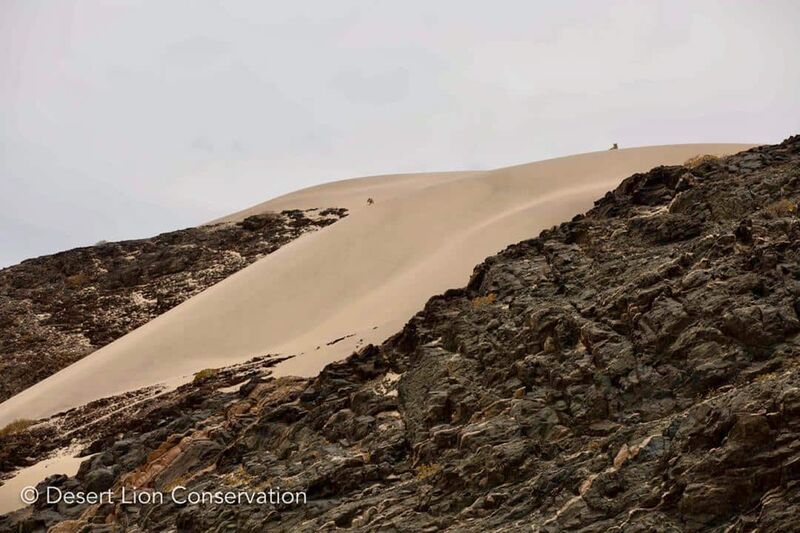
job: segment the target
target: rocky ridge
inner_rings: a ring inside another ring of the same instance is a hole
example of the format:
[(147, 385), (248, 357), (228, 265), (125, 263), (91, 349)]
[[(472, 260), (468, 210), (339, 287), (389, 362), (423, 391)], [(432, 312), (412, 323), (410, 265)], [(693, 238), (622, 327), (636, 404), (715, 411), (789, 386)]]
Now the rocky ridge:
[(208, 225), (165, 233), (152, 238), (117, 242), (107, 242), (28, 260), (17, 265), (0, 270), (0, 402), (6, 399), (120, 337), (305, 233), (322, 228), (347, 215), (345, 209), (329, 208), (251, 216), (240, 222)]
[[(0, 529), (32, 531), (52, 526), (54, 531), (338, 531), (790, 531), (800, 512), (800, 172), (800, 135), (775, 146), (764, 146), (721, 159), (706, 157), (683, 166), (661, 167), (628, 178), (586, 214), (509, 248), (477, 266), (467, 287), (436, 296), (395, 335), (380, 347), (369, 346), (311, 379), (268, 378), (268, 370), (231, 391), (223, 376), (185, 385), (161, 404), (132, 406), (126, 414), (71, 434), (87, 441), (86, 453), (96, 453), (74, 478), (54, 477), (43, 483), (74, 489), (93, 487), (168, 490), (178, 484), (194, 490), (259, 490), (270, 487), (307, 492), (307, 505), (47, 505), (41, 502), (1, 519)], [(69, 413), (1, 441), (9, 465), (40, 435), (75, 415)], [(91, 405), (78, 412), (91, 420)]]

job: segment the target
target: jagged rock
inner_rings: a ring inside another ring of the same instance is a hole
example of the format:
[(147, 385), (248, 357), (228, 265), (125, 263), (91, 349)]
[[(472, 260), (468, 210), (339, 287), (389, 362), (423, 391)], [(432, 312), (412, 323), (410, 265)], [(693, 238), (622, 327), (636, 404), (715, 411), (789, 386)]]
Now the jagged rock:
[(106, 490), (112, 487), (115, 480), (115, 476), (111, 468), (99, 468), (88, 473), (85, 478), (84, 485), (87, 491), (98, 493)]

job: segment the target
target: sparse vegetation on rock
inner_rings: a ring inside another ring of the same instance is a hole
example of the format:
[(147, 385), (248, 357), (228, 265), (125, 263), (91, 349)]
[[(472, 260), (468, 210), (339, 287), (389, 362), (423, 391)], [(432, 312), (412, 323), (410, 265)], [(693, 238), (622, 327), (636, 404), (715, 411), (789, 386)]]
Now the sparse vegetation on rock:
[(193, 383), (200, 383), (207, 380), (212, 377), (218, 374), (219, 370), (212, 368), (208, 368), (200, 371), (194, 374), (193, 379)]
[(719, 161), (720, 157), (715, 155), (709, 154), (704, 154), (700, 155), (697, 155), (690, 158), (685, 162), (684, 161), (684, 166), (693, 169), (703, 164), (708, 163), (715, 163)]
[(495, 302), (497, 295), (493, 293), (488, 293), (490, 294), (480, 296), (476, 296), (476, 297), (472, 299), (472, 307), (478, 309), (487, 306)]
[(24, 419), (20, 419), (13, 421), (2, 428), (0, 428), (0, 437), (3, 437), (13, 435), (25, 430), (35, 424), (36, 422), (32, 420)]
[(785, 198), (770, 204), (765, 208), (767, 212), (776, 217), (791, 216), (797, 214), (798, 210), (798, 204), (791, 200)]

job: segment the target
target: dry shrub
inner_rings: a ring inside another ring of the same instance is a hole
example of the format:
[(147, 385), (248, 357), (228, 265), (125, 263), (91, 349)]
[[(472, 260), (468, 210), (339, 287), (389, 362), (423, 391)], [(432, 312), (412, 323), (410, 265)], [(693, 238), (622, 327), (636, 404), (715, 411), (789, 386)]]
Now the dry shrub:
[(416, 469), (416, 475), (417, 479), (423, 480), (432, 477), (441, 472), (442, 468), (440, 464), (433, 463), (431, 464), (425, 464), (419, 465)]
[(0, 437), (7, 436), (22, 432), (28, 428), (36, 423), (34, 420), (24, 419), (18, 419), (13, 421), (1, 429), (0, 430)]
[(690, 158), (684, 162), (684, 166), (691, 168), (696, 168), (705, 163), (714, 162), (720, 161), (721, 157), (709, 154), (705, 154), (701, 155), (697, 155)]
[(797, 204), (788, 199), (781, 199), (766, 206), (765, 210), (770, 214), (776, 217), (792, 216), (796, 214), (798, 210)]
[(472, 300), (472, 305), (473, 309), (479, 309), (495, 302), (496, 298), (496, 293), (491, 293), (484, 296), (478, 296)]
[(80, 287), (86, 285), (89, 281), (89, 276), (84, 273), (77, 273), (66, 278), (66, 282), (68, 286), (75, 287)]

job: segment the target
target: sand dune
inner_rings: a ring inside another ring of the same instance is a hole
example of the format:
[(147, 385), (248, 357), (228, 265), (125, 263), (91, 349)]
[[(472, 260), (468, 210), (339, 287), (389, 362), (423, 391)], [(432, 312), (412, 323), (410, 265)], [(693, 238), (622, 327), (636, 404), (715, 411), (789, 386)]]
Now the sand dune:
[[(397, 331), (433, 295), (465, 284), (475, 264), (509, 244), (537, 235), (541, 230), (590, 208), (595, 200), (627, 176), (663, 164), (678, 164), (697, 154), (735, 153), (752, 145), (719, 144), (646, 147), (585, 154), (489, 171), (421, 174), (369, 177), (322, 185), (280, 197), (223, 219), (234, 220), (259, 212), (289, 208), (348, 207), (351, 216), (323, 230), (302, 237), (138, 329), (0, 405), (0, 426), (14, 419), (40, 417), (105, 396), (154, 383), (179, 379), (203, 368), (223, 366), (268, 353), (298, 354), (275, 368), (277, 373), (310, 375), (329, 362), (346, 356), (357, 346), (369, 342), (379, 342)], [(327, 346), (329, 341), (352, 334), (346, 340)], [(366, 197), (373, 197), (376, 204), (367, 207)]]

